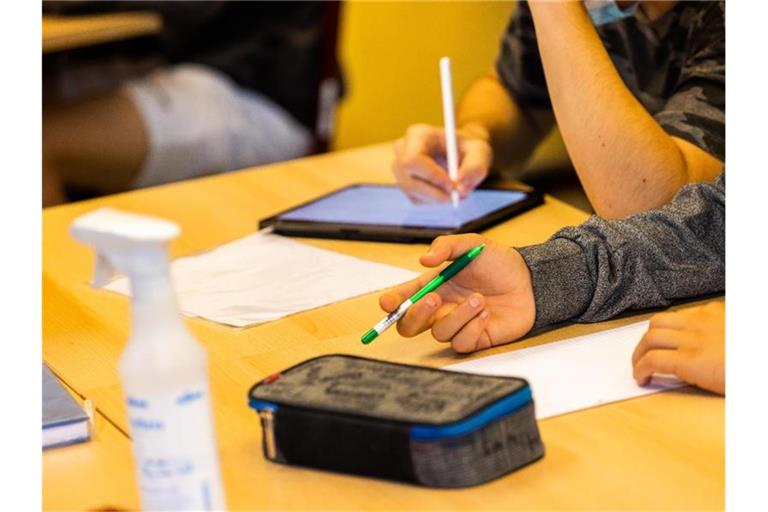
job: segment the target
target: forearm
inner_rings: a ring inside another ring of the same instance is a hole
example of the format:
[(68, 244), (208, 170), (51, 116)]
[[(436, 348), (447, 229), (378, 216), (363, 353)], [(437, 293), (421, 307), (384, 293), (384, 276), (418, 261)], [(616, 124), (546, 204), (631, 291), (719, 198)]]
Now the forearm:
[(527, 114), (517, 105), (495, 76), (489, 75), (478, 79), (472, 83), (458, 105), (457, 122), (459, 130), (466, 134), (483, 138), (489, 142), (494, 152), (494, 165), (497, 169), (523, 165), (538, 144), (553, 126), (553, 117), (551, 113), (538, 112)]
[(685, 144), (666, 133), (626, 86), (613, 64), (582, 3), (583, 2), (530, 2), (541, 58), (556, 119), (573, 164), (597, 213), (605, 218), (618, 218), (664, 205), (684, 183), (714, 178), (715, 174), (701, 175), (698, 167), (689, 165)]
[(590, 322), (604, 320), (627, 310), (671, 305), (674, 300), (723, 291), (725, 286), (725, 178), (722, 174), (715, 184), (696, 184), (687, 186), (664, 208), (613, 221), (593, 217), (581, 226), (563, 229), (543, 244), (519, 249), (530, 270), (536, 306), (535, 328), (567, 320)]

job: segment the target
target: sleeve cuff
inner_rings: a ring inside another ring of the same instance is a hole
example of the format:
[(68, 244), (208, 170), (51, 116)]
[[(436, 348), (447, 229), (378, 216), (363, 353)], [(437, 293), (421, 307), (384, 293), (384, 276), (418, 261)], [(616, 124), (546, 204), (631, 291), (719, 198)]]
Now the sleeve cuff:
[(518, 248), (531, 273), (536, 312), (534, 329), (576, 318), (588, 308), (594, 289), (593, 279), (589, 271), (585, 254), (580, 245), (568, 239), (556, 238), (542, 244)]

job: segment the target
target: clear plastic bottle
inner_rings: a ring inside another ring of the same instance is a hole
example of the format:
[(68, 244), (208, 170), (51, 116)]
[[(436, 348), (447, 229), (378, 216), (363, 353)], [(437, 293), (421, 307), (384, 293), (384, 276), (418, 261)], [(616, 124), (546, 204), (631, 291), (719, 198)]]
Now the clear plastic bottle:
[(114, 276), (116, 269), (130, 278), (132, 301), (132, 332), (119, 364), (128, 413), (142, 504), (145, 510), (220, 510), (225, 508), (225, 499), (220, 475), (208, 384), (207, 354), (184, 326), (177, 304), (170, 276), (166, 245), (179, 234), (179, 226), (163, 220), (103, 208), (80, 217), (72, 223), (73, 237), (93, 246), (97, 254), (94, 285), (99, 286)]

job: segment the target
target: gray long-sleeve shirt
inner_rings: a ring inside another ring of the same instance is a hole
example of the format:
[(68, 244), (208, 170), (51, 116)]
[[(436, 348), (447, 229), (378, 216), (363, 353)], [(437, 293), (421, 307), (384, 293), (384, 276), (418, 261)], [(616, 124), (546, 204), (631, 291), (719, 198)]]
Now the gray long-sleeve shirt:
[(518, 249), (531, 271), (536, 310), (535, 328), (569, 320), (584, 322), (601, 321), (627, 310), (670, 305), (675, 300), (724, 291), (725, 285), (725, 172), (713, 183), (688, 184), (664, 207), (620, 220), (609, 220), (593, 217), (579, 226), (562, 229), (545, 243)]

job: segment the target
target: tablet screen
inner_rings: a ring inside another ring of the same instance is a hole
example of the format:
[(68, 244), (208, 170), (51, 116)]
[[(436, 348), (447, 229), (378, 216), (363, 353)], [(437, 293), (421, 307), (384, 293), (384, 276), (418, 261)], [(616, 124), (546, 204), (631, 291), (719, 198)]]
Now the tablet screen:
[(523, 200), (527, 197), (524, 192), (512, 190), (475, 190), (455, 208), (449, 203), (421, 205), (413, 204), (398, 187), (390, 186), (361, 185), (344, 189), (323, 198), (280, 215), (281, 220), (323, 223), (350, 224), (361, 224), (383, 226), (421, 227), (438, 228), (456, 228)]

